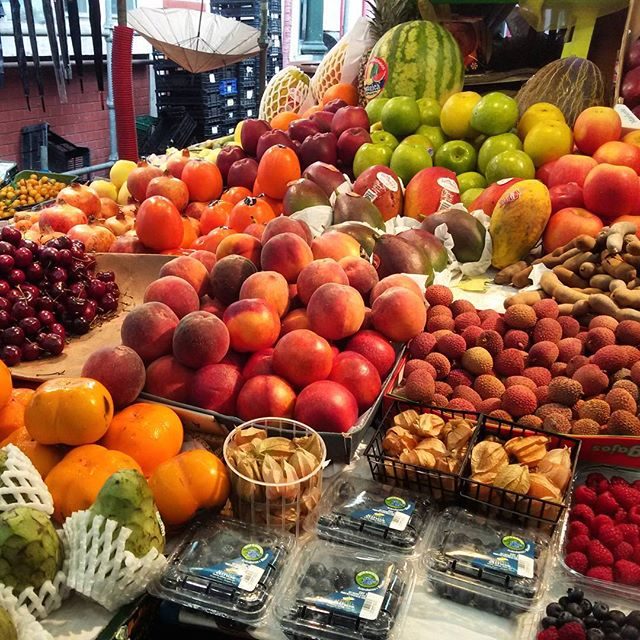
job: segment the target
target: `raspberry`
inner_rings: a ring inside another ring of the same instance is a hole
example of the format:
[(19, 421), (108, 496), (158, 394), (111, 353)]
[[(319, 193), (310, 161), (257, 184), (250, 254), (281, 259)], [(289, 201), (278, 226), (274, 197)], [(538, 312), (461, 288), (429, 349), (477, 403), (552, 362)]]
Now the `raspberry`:
[(613, 519), (616, 524), (621, 524), (626, 522), (627, 518), (627, 513), (625, 509), (621, 508), (616, 512), (616, 513), (613, 518)]
[(632, 557), (631, 559), (638, 564), (640, 564), (640, 545), (636, 545), (634, 548)]
[(616, 526), (612, 525), (613, 526), (601, 526), (598, 532), (598, 538), (604, 546), (611, 550), (613, 549), (624, 540), (622, 533)]
[(597, 495), (594, 490), (590, 488), (586, 485), (581, 485), (576, 488), (574, 495), (574, 500), (576, 504), (586, 504), (592, 507), (596, 504)]
[(577, 552), (586, 552), (588, 548), (591, 541), (590, 537), (587, 535), (578, 535), (570, 540), (566, 547), (568, 553)]
[(568, 531), (567, 535), (570, 540), (577, 536), (582, 535), (589, 535), (589, 527), (581, 521), (575, 520), (569, 524)]
[(576, 621), (574, 622), (569, 622), (565, 624), (560, 628), (559, 633), (559, 640), (585, 640), (586, 636), (585, 628), (581, 622)]
[(557, 628), (552, 626), (539, 632), (537, 635), (536, 640), (559, 640), (559, 633)]
[(589, 569), (586, 574), (587, 577), (606, 581), (613, 582), (613, 571), (611, 567), (597, 566)]
[(599, 540), (592, 540), (589, 545), (587, 551), (587, 555), (592, 566), (612, 566), (614, 561), (613, 555), (610, 550), (605, 547)]
[(570, 516), (570, 520), (578, 520), (583, 522), (589, 524), (595, 519), (595, 515), (591, 507), (587, 505), (582, 504), (578, 504), (572, 508)]
[(565, 558), (565, 564), (571, 569), (579, 573), (584, 574), (587, 570), (589, 566), (589, 562), (585, 554), (579, 551), (575, 551), (567, 554)]
[(634, 552), (634, 547), (630, 543), (623, 541), (616, 546), (613, 551), (614, 560), (629, 560), (633, 558)]
[(616, 513), (619, 507), (617, 502), (611, 492), (607, 491), (599, 495), (597, 499), (595, 504), (594, 511), (598, 514), (605, 514), (612, 515)]
[(620, 476), (612, 476), (610, 479), (610, 485), (613, 486), (630, 486), (629, 482), (624, 478)]
[(631, 486), (635, 489), (640, 491), (640, 478), (639, 480), (635, 480)]
[(603, 474), (596, 472), (590, 473), (587, 477), (586, 481), (586, 485), (590, 488), (596, 490), (602, 481), (608, 483), (606, 478)]
[(640, 491), (635, 490), (627, 484), (612, 484), (610, 492), (618, 503), (618, 504), (627, 510), (636, 505), (640, 505)]
[(619, 560), (615, 563), (614, 572), (615, 580), (622, 584), (634, 586), (640, 585), (640, 566), (634, 562), (627, 560)]
[(634, 546), (634, 547), (640, 544), (640, 526), (636, 524), (621, 524), (616, 526), (622, 533), (624, 540), (628, 542)]
[(590, 526), (591, 534), (596, 537), (601, 527), (606, 526), (613, 526), (614, 522), (610, 516), (601, 514), (594, 518)]
[(628, 522), (636, 525), (640, 525), (640, 504), (632, 507), (628, 510), (627, 517)]

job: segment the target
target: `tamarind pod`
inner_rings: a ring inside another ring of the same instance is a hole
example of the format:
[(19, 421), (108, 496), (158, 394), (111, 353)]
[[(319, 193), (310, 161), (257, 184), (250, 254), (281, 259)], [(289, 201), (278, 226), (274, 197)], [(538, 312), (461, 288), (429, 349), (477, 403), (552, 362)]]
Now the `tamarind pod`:
[(553, 268), (553, 273), (555, 273), (562, 284), (575, 288), (585, 288), (588, 286), (588, 282), (581, 278), (572, 270), (568, 269), (563, 266), (557, 266)]
[(510, 284), (514, 275), (523, 269), (527, 268), (527, 263), (523, 261), (520, 261), (516, 263), (508, 266), (499, 271), (494, 278), (494, 282), (501, 285), (504, 284)]
[(584, 299), (578, 301), (574, 303), (571, 315), (575, 317), (581, 317), (585, 315), (590, 312), (590, 307), (588, 299)]
[(596, 240), (591, 236), (584, 234), (583, 235), (577, 236), (574, 241), (574, 246), (580, 250), (586, 252), (591, 251), (595, 248), (596, 244)]
[(581, 252), (565, 261), (562, 265), (565, 268), (571, 271), (575, 272), (579, 269), (580, 265), (586, 262), (595, 262), (597, 258), (595, 254), (591, 252)]
[(626, 288), (627, 286), (625, 282), (621, 280), (617, 279), (613, 279), (609, 284), (608, 288), (609, 292), (612, 292), (619, 288)]
[(629, 264), (635, 268), (640, 267), (640, 255), (634, 255), (627, 253), (622, 253), (622, 257), (625, 263)]
[(566, 303), (574, 303), (579, 300), (588, 299), (588, 295), (576, 290), (561, 283), (557, 276), (552, 270), (543, 274), (540, 281), (540, 285), (544, 292), (555, 299), (559, 304)]
[(592, 294), (603, 293), (601, 292), (603, 291), (598, 288), (594, 287), (587, 287), (580, 289), (583, 293), (590, 295)]
[(513, 286), (520, 289), (526, 287), (531, 282), (529, 277), (533, 269), (533, 266), (529, 266), (516, 273), (512, 279)]
[(582, 252), (578, 248), (574, 247), (557, 256), (548, 255), (541, 258), (540, 262), (546, 266), (550, 268), (564, 263), (568, 259)]
[(635, 289), (639, 287), (640, 287), (640, 278), (636, 276), (636, 278), (627, 283), (627, 288), (631, 290)]
[(631, 291), (625, 287), (623, 288), (619, 288), (611, 293), (611, 298), (619, 308), (627, 308), (640, 309), (640, 291)]
[(578, 272), (581, 277), (586, 280), (590, 279), (596, 272), (596, 266), (594, 262), (584, 262), (579, 266)]
[(543, 291), (537, 290), (533, 291), (520, 292), (506, 299), (504, 303), (505, 309), (516, 304), (525, 304), (531, 306), (536, 302), (547, 297)]
[(607, 315), (615, 317), (619, 311), (618, 307), (610, 297), (602, 293), (591, 295), (588, 299), (589, 305), (592, 310), (599, 315)]
[(596, 274), (590, 278), (589, 282), (589, 286), (597, 288), (603, 291), (608, 291), (610, 283), (613, 281), (613, 277), (607, 274)]
[(640, 239), (634, 236), (633, 239), (628, 242), (626, 246), (626, 252), (630, 254), (635, 256), (640, 255)]
[(564, 303), (559, 305), (558, 304), (559, 314), (561, 316), (568, 316), (572, 315), (573, 311), (574, 304), (568, 303)]
[(620, 322), (624, 320), (633, 320), (640, 323), (640, 311), (630, 308), (626, 308), (624, 309), (620, 309), (616, 315), (616, 319)]
[(623, 235), (619, 233), (614, 233), (607, 236), (606, 243), (606, 247), (609, 252), (613, 254), (621, 253), (623, 246)]
[(623, 280), (625, 283), (635, 278), (637, 274), (635, 268), (623, 261), (621, 256), (618, 254), (614, 256), (607, 256), (602, 262), (602, 267), (605, 272), (617, 279)]
[(634, 222), (626, 221), (619, 221), (610, 226), (608, 235), (616, 234), (620, 234), (624, 236), (628, 234), (634, 234), (638, 231), (637, 226)]

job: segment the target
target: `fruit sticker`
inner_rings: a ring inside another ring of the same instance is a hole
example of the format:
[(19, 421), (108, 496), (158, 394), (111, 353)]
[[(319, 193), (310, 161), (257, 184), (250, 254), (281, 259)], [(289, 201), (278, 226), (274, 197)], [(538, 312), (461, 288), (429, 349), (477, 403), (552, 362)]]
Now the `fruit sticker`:
[(350, 515), (350, 518), (355, 521), (365, 521), (396, 531), (404, 531), (407, 527), (409, 523), (416, 506), (415, 502), (406, 500), (398, 496), (387, 496), (382, 504), (373, 505), (371, 508), (354, 510)]
[(383, 91), (388, 75), (388, 66), (385, 60), (379, 57), (374, 57), (369, 61), (365, 70), (364, 85), (364, 90), (367, 100), (371, 100), (377, 96)]
[(364, 589), (374, 589), (378, 587), (380, 583), (380, 578), (375, 572), (366, 570), (357, 573), (355, 577), (355, 581), (358, 586)]
[(436, 180), (438, 186), (442, 189), (438, 211), (450, 208), (460, 199), (455, 197), (459, 192), (459, 188), (455, 180), (447, 177), (441, 177)]

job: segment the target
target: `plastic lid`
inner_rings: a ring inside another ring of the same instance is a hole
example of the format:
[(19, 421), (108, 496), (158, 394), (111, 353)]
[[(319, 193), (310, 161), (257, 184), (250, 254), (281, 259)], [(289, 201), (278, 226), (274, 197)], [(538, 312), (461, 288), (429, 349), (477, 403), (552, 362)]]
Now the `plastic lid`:
[(549, 537), (541, 531), (524, 529), (516, 525), (487, 518), (458, 507), (445, 510), (435, 525), (431, 547), (425, 557), (429, 580), (433, 588), (440, 596), (507, 617), (529, 609), (540, 598), (542, 591), (542, 579), (549, 555)]
[(282, 627), (287, 635), (297, 638), (342, 640), (348, 638), (367, 640), (385, 640), (397, 637), (406, 605), (411, 597), (414, 575), (408, 561), (398, 556), (357, 549), (350, 549), (319, 540), (315, 540), (301, 549), (300, 560), (285, 593), (276, 600), (276, 613)]
[(338, 478), (327, 490), (320, 504), (315, 517), (318, 535), (331, 541), (369, 548), (375, 548), (406, 554), (414, 554), (418, 543), (425, 528), (428, 515), (434, 510), (426, 497), (349, 474)]
[(163, 599), (241, 622), (254, 623), (263, 617), (274, 590), (274, 586), (282, 573), (287, 558), (293, 547), (293, 538), (285, 533), (253, 527), (236, 521), (219, 519), (214, 522), (195, 527), (169, 559), (164, 573), (149, 589), (152, 594)]

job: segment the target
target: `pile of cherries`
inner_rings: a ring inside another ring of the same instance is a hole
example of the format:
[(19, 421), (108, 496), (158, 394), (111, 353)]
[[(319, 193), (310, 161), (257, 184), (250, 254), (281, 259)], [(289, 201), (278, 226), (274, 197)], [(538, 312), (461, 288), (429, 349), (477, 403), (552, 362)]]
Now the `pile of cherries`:
[(88, 332), (96, 317), (117, 311), (119, 292), (114, 273), (109, 271), (95, 273), (96, 259), (86, 252), (82, 242), (61, 236), (41, 245), (23, 238), (19, 230), (6, 226), (0, 232), (0, 359), (9, 366), (51, 355), (59, 355), (63, 350), (67, 334), (81, 335)]

